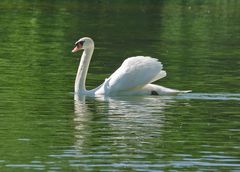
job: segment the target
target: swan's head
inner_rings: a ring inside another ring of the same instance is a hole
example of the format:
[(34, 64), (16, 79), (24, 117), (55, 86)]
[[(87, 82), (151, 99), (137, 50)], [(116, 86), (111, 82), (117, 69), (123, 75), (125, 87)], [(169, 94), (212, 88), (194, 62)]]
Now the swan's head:
[(94, 48), (94, 43), (92, 39), (88, 37), (86, 37), (79, 39), (75, 44), (75, 46), (73, 50), (72, 51), (73, 53), (78, 51), (82, 49)]

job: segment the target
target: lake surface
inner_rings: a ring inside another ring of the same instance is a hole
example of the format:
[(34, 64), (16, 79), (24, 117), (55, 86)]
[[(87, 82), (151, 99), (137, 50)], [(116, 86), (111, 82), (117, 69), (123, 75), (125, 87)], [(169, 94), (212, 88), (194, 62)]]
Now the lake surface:
[[(146, 1), (69, 1), (65, 0), (53, 1), (13, 1), (1, 0), (0, 5), (0, 128), (0, 171), (7, 172), (44, 171), (55, 172), (78, 171), (240, 171), (240, 45), (240, 0), (193, 1), (152, 0)], [(73, 86), (79, 61), (80, 53), (74, 54), (70, 53), (75, 41), (84, 36), (88, 36), (94, 39), (96, 47), (88, 74), (87, 85), (88, 90), (97, 86), (106, 78), (119, 67), (125, 58), (138, 55), (148, 55), (159, 59), (163, 64), (169, 76), (155, 83), (168, 87), (183, 90), (190, 89), (194, 91), (190, 94), (168, 97), (149, 96), (143, 97), (100, 97), (96, 98), (80, 97), (74, 102)]]

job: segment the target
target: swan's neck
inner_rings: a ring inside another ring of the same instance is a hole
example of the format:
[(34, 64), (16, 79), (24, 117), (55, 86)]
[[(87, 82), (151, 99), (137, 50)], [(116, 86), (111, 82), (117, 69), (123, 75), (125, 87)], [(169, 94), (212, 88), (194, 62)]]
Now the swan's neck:
[(91, 58), (93, 53), (94, 47), (90, 47), (92, 48), (85, 49), (81, 57), (81, 59), (78, 69), (75, 81), (75, 89), (74, 87), (75, 93), (79, 93), (87, 91), (86, 90), (85, 83), (86, 79), (89, 66)]

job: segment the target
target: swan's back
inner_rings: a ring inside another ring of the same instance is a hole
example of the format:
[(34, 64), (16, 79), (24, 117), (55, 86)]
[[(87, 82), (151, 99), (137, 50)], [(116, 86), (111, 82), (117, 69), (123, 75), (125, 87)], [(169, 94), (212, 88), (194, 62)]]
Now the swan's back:
[(105, 81), (105, 86), (109, 93), (114, 92), (121, 91), (125, 91), (133, 89), (142, 87), (150, 83), (166, 76), (166, 72), (162, 70), (163, 66), (162, 66), (161, 62), (157, 61), (159, 60), (154, 58), (143, 56), (137, 56), (135, 57), (131, 57), (125, 60), (121, 66)]

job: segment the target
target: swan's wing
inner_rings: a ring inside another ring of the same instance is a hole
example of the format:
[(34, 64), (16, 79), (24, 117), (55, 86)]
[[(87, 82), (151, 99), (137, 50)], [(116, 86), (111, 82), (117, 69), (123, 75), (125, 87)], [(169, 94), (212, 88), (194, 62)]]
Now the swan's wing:
[(163, 67), (161, 63), (157, 59), (149, 57), (139, 56), (135, 56), (137, 57), (131, 57), (125, 60), (121, 66), (105, 81), (105, 88), (107, 87), (108, 91), (110, 92), (123, 91), (136, 88), (137, 87), (142, 87), (147, 84), (155, 81), (166, 76), (166, 72), (162, 70)]

